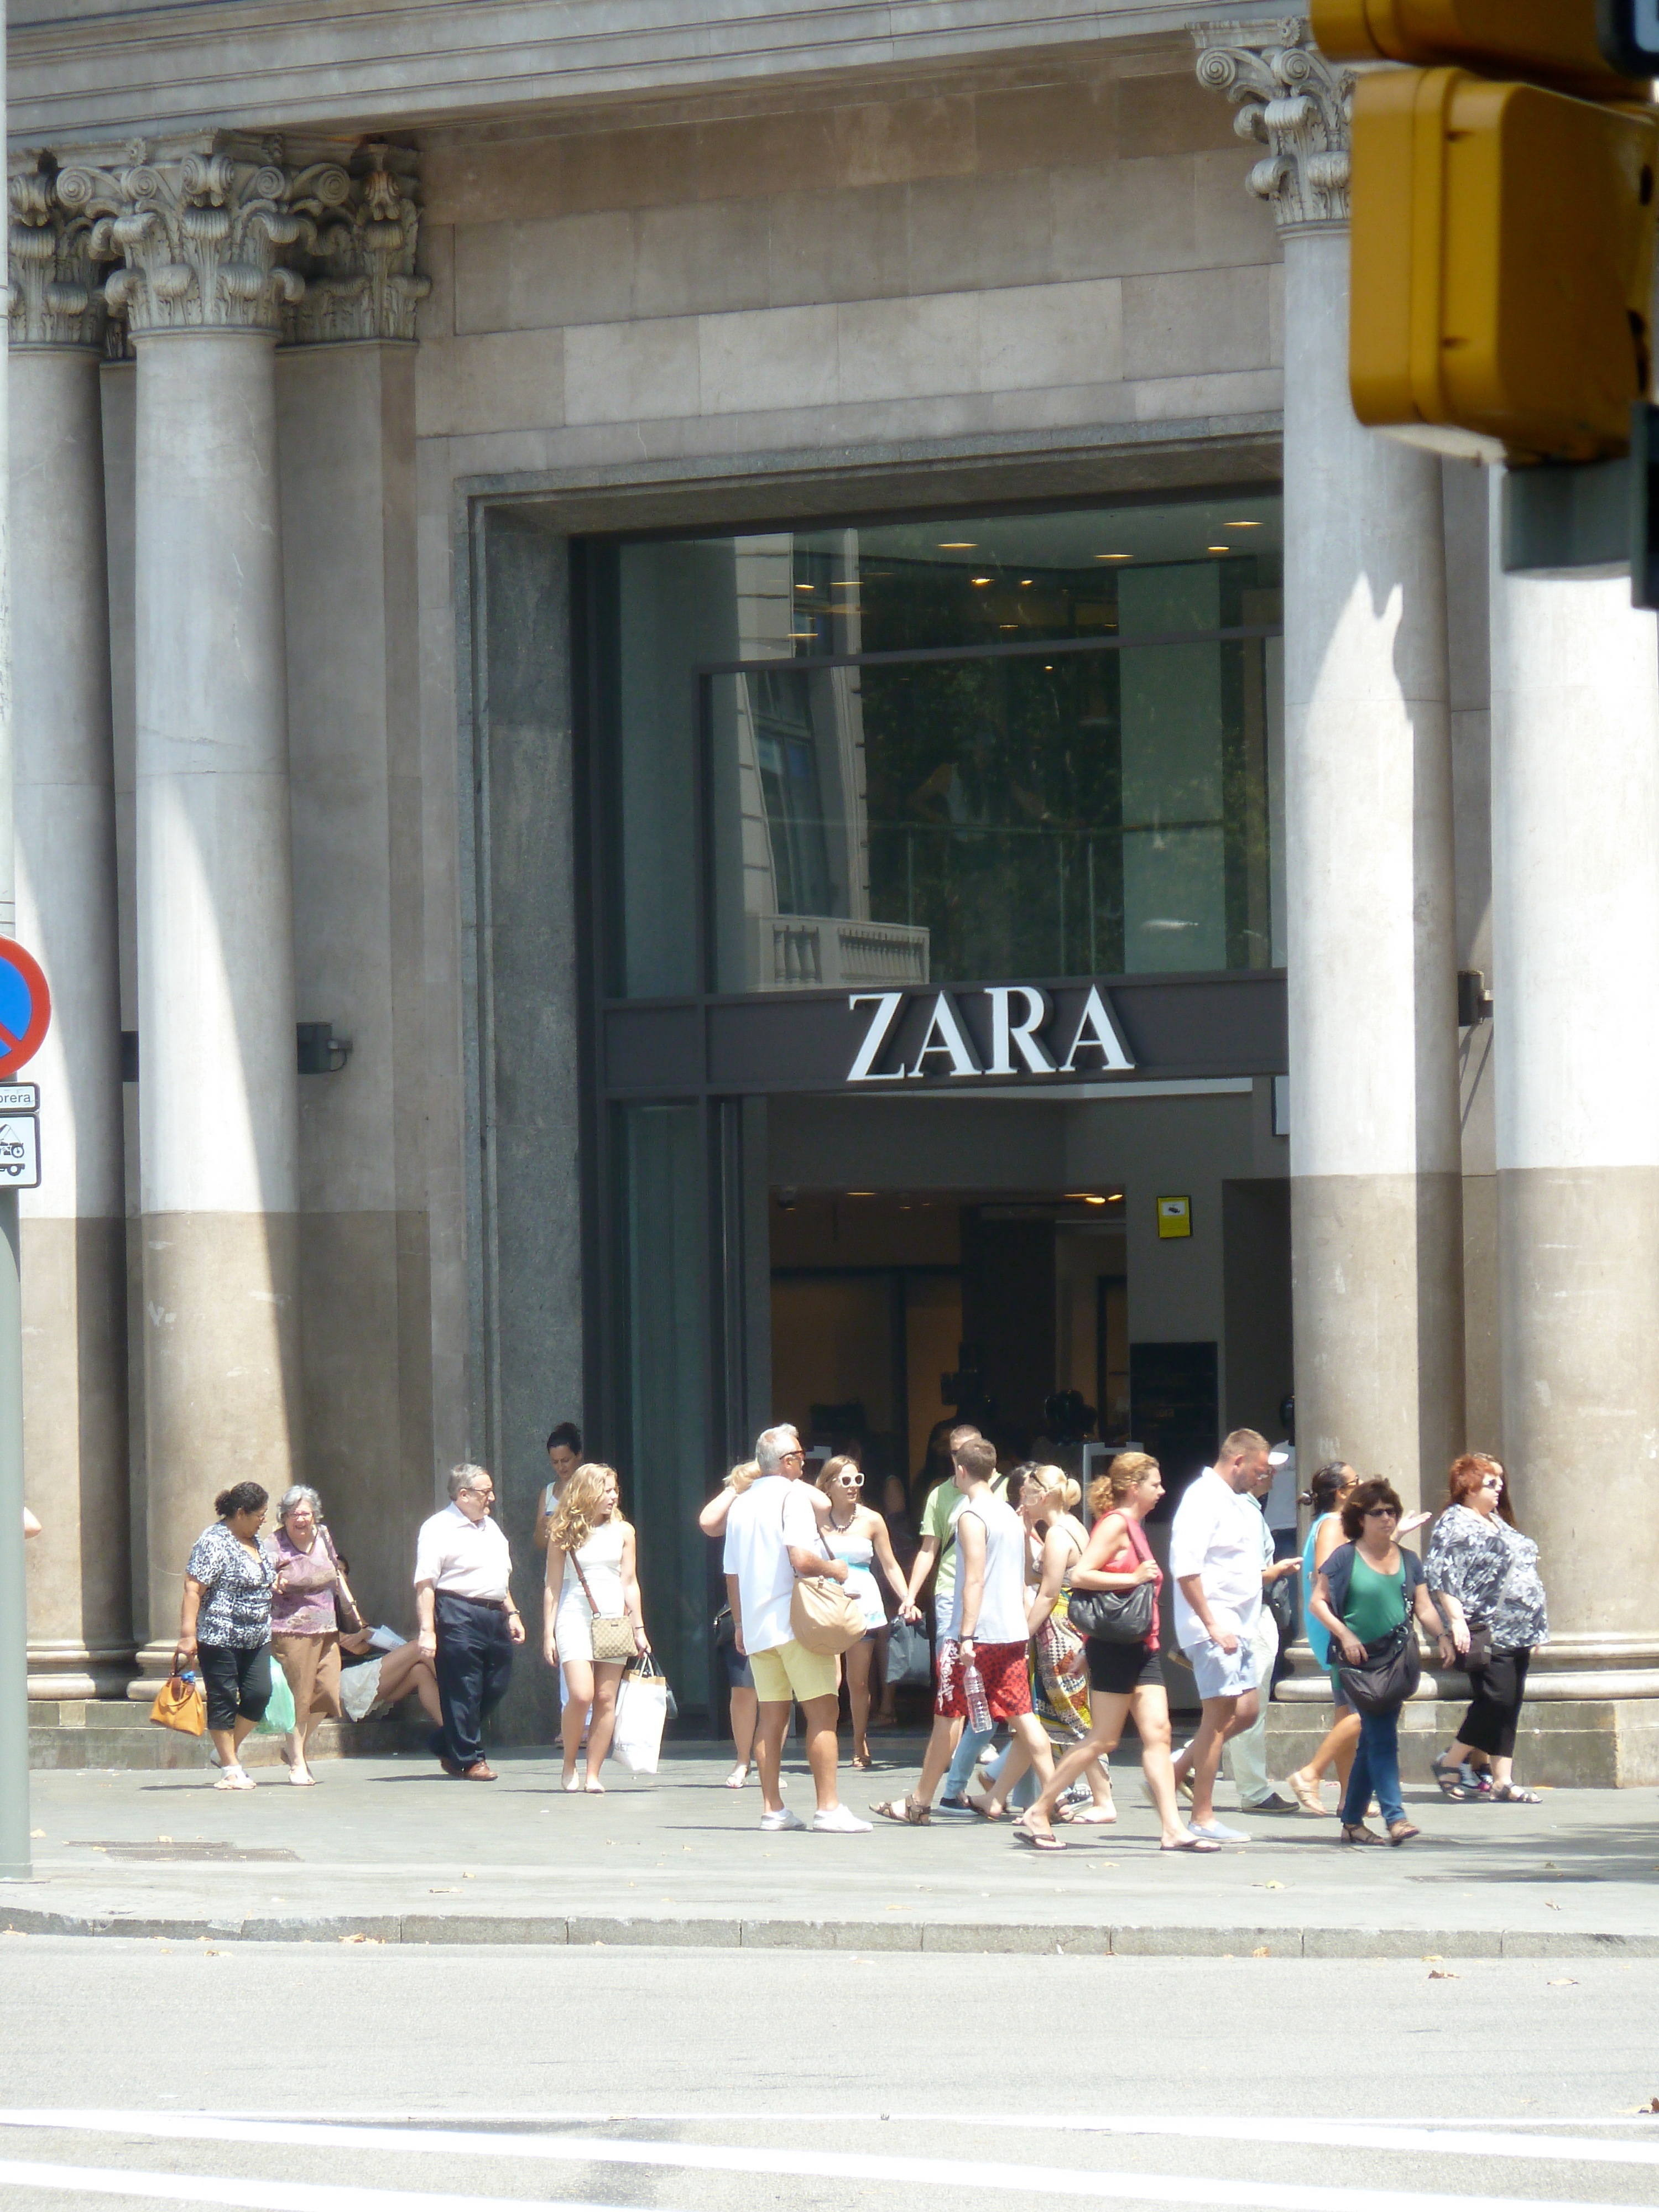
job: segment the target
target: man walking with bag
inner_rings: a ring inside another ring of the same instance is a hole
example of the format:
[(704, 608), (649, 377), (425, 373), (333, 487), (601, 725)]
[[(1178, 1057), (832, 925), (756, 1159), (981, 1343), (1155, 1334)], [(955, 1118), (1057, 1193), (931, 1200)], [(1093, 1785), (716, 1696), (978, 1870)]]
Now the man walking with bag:
[(451, 1505), (422, 1524), (417, 1540), (415, 1575), (420, 1651), (433, 1658), (444, 1724), (433, 1746), (446, 1774), (471, 1781), (492, 1781), (497, 1778), (483, 1758), (482, 1722), (505, 1695), (510, 1680), (513, 1647), (524, 1642), (526, 1631), (510, 1592), (510, 1553), (507, 1538), (490, 1516), (495, 1497), (492, 1478), (484, 1468), (465, 1463), (453, 1468), (448, 1480)]
[(809, 1492), (801, 1480), (805, 1459), (795, 1428), (781, 1425), (762, 1433), (755, 1449), (760, 1477), (732, 1504), (726, 1521), (723, 1565), (738, 1651), (750, 1658), (759, 1707), (754, 1752), (762, 1790), (763, 1832), (802, 1828), (806, 1825), (783, 1805), (780, 1785), (781, 1754), (793, 1700), (799, 1699), (806, 1723), (806, 1751), (817, 1797), (813, 1831), (836, 1833), (867, 1832), (870, 1826), (840, 1804), (836, 1788), (838, 1692), (836, 1660), (830, 1653), (808, 1650), (794, 1636), (790, 1610), (797, 1579), (846, 1582), (848, 1568), (824, 1550)]

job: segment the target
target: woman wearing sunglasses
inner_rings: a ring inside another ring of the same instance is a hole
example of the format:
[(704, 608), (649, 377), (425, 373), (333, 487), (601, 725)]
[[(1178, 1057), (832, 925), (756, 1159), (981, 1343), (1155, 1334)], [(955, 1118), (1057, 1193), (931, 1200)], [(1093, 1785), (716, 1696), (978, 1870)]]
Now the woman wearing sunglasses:
[(1449, 1503), (1437, 1523), (1425, 1562), (1430, 1586), (1449, 1625), (1459, 1662), (1468, 1674), (1474, 1696), (1455, 1741), (1431, 1765), (1442, 1792), (1455, 1802), (1483, 1796), (1497, 1802), (1540, 1803), (1538, 1793), (1514, 1784), (1511, 1767), (1531, 1652), (1547, 1639), (1547, 1600), (1538, 1570), (1538, 1547), (1515, 1526), (1503, 1466), (1486, 1455), (1468, 1455), (1455, 1460), (1449, 1474)]
[[(1422, 1564), (1395, 1540), (1402, 1516), (1401, 1500), (1385, 1479), (1371, 1478), (1359, 1482), (1340, 1504), (1341, 1524), (1347, 1541), (1333, 1551), (1316, 1577), (1311, 1611), (1330, 1633), (1335, 1660), (1354, 1668), (1365, 1662), (1367, 1648), (1395, 1636), (1414, 1618), (1437, 1640), (1442, 1665), (1450, 1664), (1454, 1649), (1431, 1600)], [(1382, 1845), (1386, 1840), (1366, 1825), (1365, 1815), (1374, 1794), (1389, 1830), (1386, 1842), (1398, 1847), (1421, 1832), (1406, 1819), (1399, 1774), (1397, 1705), (1384, 1711), (1361, 1711), (1359, 1736), (1341, 1809), (1340, 1840), (1345, 1845)]]
[(865, 1477), (854, 1458), (836, 1455), (826, 1462), (818, 1477), (818, 1487), (829, 1500), (829, 1512), (820, 1531), (833, 1556), (845, 1563), (849, 1570), (844, 1588), (862, 1605), (866, 1626), (864, 1637), (845, 1653), (845, 1670), (854, 1739), (852, 1765), (866, 1771), (873, 1765), (866, 1738), (871, 1704), (872, 1659), (888, 1620), (872, 1568), (878, 1561), (902, 1610), (908, 1607), (908, 1589), (894, 1553), (887, 1524), (882, 1515), (864, 1503)]

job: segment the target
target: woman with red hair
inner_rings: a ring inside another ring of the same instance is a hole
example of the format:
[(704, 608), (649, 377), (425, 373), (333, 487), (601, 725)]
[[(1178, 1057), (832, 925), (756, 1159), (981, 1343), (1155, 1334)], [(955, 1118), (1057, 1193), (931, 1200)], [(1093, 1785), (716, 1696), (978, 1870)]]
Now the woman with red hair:
[(1538, 1547), (1515, 1526), (1504, 1468), (1491, 1455), (1476, 1454), (1457, 1458), (1449, 1471), (1449, 1501), (1436, 1525), (1425, 1565), (1429, 1587), (1449, 1628), (1460, 1663), (1468, 1674), (1474, 1695), (1455, 1742), (1432, 1761), (1432, 1772), (1443, 1794), (1455, 1802), (1488, 1795), (1494, 1802), (1539, 1804), (1539, 1795), (1514, 1784), (1511, 1767), (1530, 1654), (1547, 1639), (1547, 1600), (1537, 1566)]

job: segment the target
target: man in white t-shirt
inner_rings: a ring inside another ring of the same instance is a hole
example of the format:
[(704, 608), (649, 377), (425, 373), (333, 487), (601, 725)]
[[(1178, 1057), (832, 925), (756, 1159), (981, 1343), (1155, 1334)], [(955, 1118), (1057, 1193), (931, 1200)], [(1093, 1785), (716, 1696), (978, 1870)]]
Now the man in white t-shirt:
[(847, 1580), (847, 1566), (829, 1555), (820, 1539), (811, 1493), (801, 1477), (805, 1461), (797, 1431), (787, 1424), (763, 1431), (756, 1443), (760, 1477), (731, 1505), (726, 1525), (724, 1570), (738, 1651), (750, 1660), (759, 1706), (755, 1751), (763, 1799), (762, 1830), (800, 1829), (805, 1824), (783, 1806), (780, 1785), (781, 1753), (793, 1699), (799, 1699), (806, 1723), (806, 1751), (817, 1796), (815, 1832), (866, 1832), (870, 1826), (839, 1803), (836, 1784), (839, 1687), (836, 1657), (807, 1650), (793, 1636), (789, 1611), (797, 1578)]
[(1025, 1747), (1044, 1787), (1052, 1776), (1052, 1758), (1045, 1733), (1032, 1711), (1027, 1658), (1030, 1633), (1025, 1575), (1026, 1532), (1020, 1516), (991, 1490), (997, 1467), (995, 1447), (975, 1434), (952, 1445), (953, 1480), (963, 1498), (953, 1526), (961, 1559), (937, 1657), (935, 1717), (917, 1788), (910, 1796), (874, 1806), (879, 1816), (907, 1825), (926, 1824), (961, 1729), (964, 1744), (973, 1729), (963, 1676), (970, 1665), (981, 1676), (991, 1724), (975, 1737), (975, 1749), (988, 1742), (1000, 1720)]
[(1225, 1437), (1213, 1467), (1204, 1470), (1182, 1495), (1171, 1527), (1170, 1554), (1176, 1640), (1193, 1668), (1202, 1706), (1201, 1725), (1179, 1764), (1191, 1768), (1193, 1832), (1212, 1841), (1249, 1841), (1247, 1834), (1215, 1820), (1212, 1794), (1224, 1742), (1255, 1723), (1259, 1706), (1255, 1631), (1263, 1600), (1263, 1521), (1252, 1494), (1267, 1463), (1268, 1443), (1255, 1430), (1239, 1429)]

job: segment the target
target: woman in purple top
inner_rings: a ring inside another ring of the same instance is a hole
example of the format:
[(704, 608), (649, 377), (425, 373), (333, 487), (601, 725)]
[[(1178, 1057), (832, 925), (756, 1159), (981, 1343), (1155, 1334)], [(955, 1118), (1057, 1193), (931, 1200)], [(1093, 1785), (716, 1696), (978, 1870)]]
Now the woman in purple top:
[(306, 1761), (306, 1740), (319, 1717), (341, 1718), (337, 1591), (349, 1597), (328, 1533), (320, 1524), (320, 1500), (314, 1488), (296, 1485), (285, 1492), (279, 1504), (279, 1526), (273, 1547), (279, 1577), (271, 1601), (271, 1646), (292, 1690), (295, 1717), (288, 1754), (290, 1782), (302, 1787), (315, 1783)]

